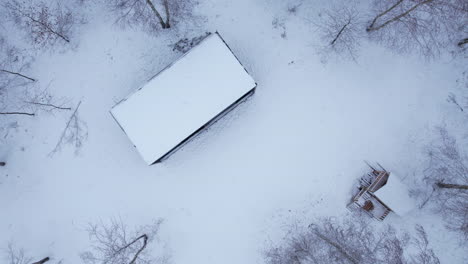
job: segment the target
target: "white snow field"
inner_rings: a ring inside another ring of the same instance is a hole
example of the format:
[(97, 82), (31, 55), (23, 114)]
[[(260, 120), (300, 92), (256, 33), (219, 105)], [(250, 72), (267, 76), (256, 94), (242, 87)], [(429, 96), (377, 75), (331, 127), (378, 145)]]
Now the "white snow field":
[[(357, 62), (342, 60), (322, 64), (314, 51), (315, 33), (300, 12), (288, 15), (283, 1), (261, 0), (202, 0), (196, 10), (203, 18), (197, 23), (185, 25), (175, 33), (167, 31), (151, 36), (136, 29), (122, 29), (113, 24), (115, 18), (96, 8), (79, 36), (76, 47), (64, 52), (47, 52), (35, 61), (31, 73), (58, 96), (69, 98), (72, 107), (82, 100), (79, 112), (88, 129), (88, 138), (76, 155), (72, 146), (66, 146), (59, 152), (51, 154), (71, 112), (45, 113), (33, 118), (21, 117), (1, 134), (0, 158), (4, 158), (8, 166), (0, 168), (0, 243), (14, 242), (33, 256), (51, 256), (66, 263), (81, 263), (78, 253), (89, 248), (90, 243), (85, 228), (88, 223), (120, 216), (130, 227), (148, 224), (153, 219), (164, 217), (161, 239), (171, 256), (171, 264), (234, 264), (263, 263), (262, 250), (272, 238), (281, 236), (284, 228), (293, 218), (306, 222), (318, 216), (338, 216), (347, 212), (346, 205), (351, 197), (351, 188), (366, 169), (365, 160), (376, 161), (400, 176), (403, 183), (410, 184), (414, 165), (421, 162), (422, 147), (431, 128), (440, 122), (447, 93), (458, 75), (449, 61), (428, 62), (413, 56), (394, 54), (382, 48), (366, 44)], [(115, 104), (181, 55), (169, 46), (182, 37), (191, 37), (218, 30), (258, 85), (255, 95), (162, 163), (147, 167), (109, 112)], [(459, 245), (454, 234), (446, 230), (440, 218), (425, 210), (414, 209), (403, 217), (391, 215), (384, 221), (410, 231), (416, 223), (424, 225), (433, 248), (443, 263), (468, 263), (467, 254)], [(284, 19), (288, 37), (282, 39), (280, 30), (271, 27), (274, 17)]]

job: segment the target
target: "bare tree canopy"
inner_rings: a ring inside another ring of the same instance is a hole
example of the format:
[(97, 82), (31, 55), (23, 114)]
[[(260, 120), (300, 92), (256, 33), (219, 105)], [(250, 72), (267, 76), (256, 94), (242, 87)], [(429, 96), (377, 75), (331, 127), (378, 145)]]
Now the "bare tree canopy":
[(1, 6), (5, 9), (10, 20), (23, 30), (32, 43), (41, 47), (58, 43), (56, 42), (69, 43), (70, 41), (70, 37), (73, 26), (76, 22), (73, 14), (70, 9), (62, 6), (60, 2), (56, 2), (46, 1), (48, 2), (30, 0), (28, 1), (8, 0)]
[(139, 228), (131, 233), (130, 229), (123, 223), (122, 219), (113, 219), (107, 224), (102, 222), (98, 224), (90, 224), (88, 228), (88, 233), (92, 243), (91, 250), (81, 253), (81, 259), (87, 264), (101, 263), (112, 264), (145, 264), (164, 263), (167, 259), (164, 255), (156, 258), (151, 256), (150, 252), (145, 249), (157, 238), (162, 219), (157, 220), (153, 224)]
[(438, 137), (437, 141), (430, 146), (427, 153), (429, 160), (428, 166), (424, 172), (426, 182), (435, 188), (428, 199), (435, 205), (435, 210), (443, 215), (447, 222), (447, 226), (452, 230), (459, 231), (463, 234), (465, 239), (468, 239), (468, 155), (460, 150), (460, 145), (452, 135), (451, 136), (445, 127), (437, 127)]
[(190, 0), (112, 0), (108, 2), (110, 10), (117, 14), (117, 23), (123, 26), (140, 26), (152, 32), (156, 32), (160, 29), (168, 29), (178, 22), (186, 18), (191, 12), (194, 3)]
[(404, 52), (417, 51), (427, 58), (431, 58), (439, 56), (442, 50), (450, 46), (454, 46), (467, 32), (466, 22), (468, 17), (468, 2), (464, 0), (394, 0), (388, 1), (374, 0), (374, 15), (370, 20), (367, 30), (371, 39), (400, 52)]
[(19, 249), (15, 247), (13, 243), (9, 243), (6, 251), (6, 255), (5, 259), (7, 264), (43, 264), (51, 260), (50, 259), (49, 257), (42, 258), (41, 260), (37, 261), (33, 261), (33, 259), (32, 258), (27, 256), (25, 252), (22, 248)]
[(326, 59), (329, 55), (334, 54), (343, 57), (355, 60), (359, 52), (360, 40), (363, 35), (362, 32), (362, 28), (363, 24), (360, 16), (352, 1), (348, 3), (344, 3), (338, 6), (336, 5), (319, 13), (319, 19), (312, 22), (317, 29), (323, 45), (319, 49), (319, 53)]
[[(414, 239), (405, 233), (398, 235), (392, 227), (387, 226), (379, 230), (375, 229), (370, 223), (357, 219), (351, 219), (339, 220), (331, 218), (323, 218), (312, 224), (306, 229), (295, 228), (290, 231), (288, 237), (278, 245), (266, 250), (265, 259), (268, 264), (295, 264), (303, 263), (326, 264), (330, 263), (345, 264), (373, 264), (377, 263), (424, 264), (440, 264), (439, 260), (430, 248), (426, 233), (421, 226), (416, 226), (417, 235)], [(412, 254), (408, 256), (404, 251), (408, 249)]]

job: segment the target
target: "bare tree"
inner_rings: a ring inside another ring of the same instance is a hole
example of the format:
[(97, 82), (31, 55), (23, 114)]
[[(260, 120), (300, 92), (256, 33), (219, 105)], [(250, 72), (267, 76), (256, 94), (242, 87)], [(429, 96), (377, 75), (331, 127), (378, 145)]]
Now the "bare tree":
[(463, 0), (396, 0), (388, 1), (374, 0), (374, 10), (375, 14), (371, 19), (366, 31), (372, 39), (386, 46), (394, 49), (400, 52), (408, 52), (416, 50), (427, 58), (432, 58), (437, 56), (451, 44), (454, 45), (462, 34), (467, 34), (466, 21), (468, 13), (468, 3)]
[(60, 2), (47, 2), (31, 0), (27, 1), (7, 0), (2, 6), (7, 12), (8, 17), (26, 33), (27, 37), (31, 40), (33, 44), (40, 46), (54, 45), (58, 42), (69, 43), (74, 23), (76, 25), (76, 20), (72, 12), (67, 8), (62, 6)]
[(135, 232), (130, 232), (127, 227), (120, 218), (118, 219), (112, 219), (109, 224), (102, 223), (96, 224), (90, 224), (87, 231), (92, 242), (91, 250), (81, 253), (81, 259), (87, 264), (101, 263), (106, 264), (135, 264), (164, 263), (168, 259), (165, 257), (155, 258), (147, 251), (148, 245), (154, 241), (158, 234), (162, 219), (159, 219), (149, 226), (140, 227)]
[(43, 264), (49, 261), (51, 259), (48, 257), (46, 257), (38, 261), (33, 262), (33, 259), (27, 256), (23, 248), (18, 249), (12, 244), (14, 243), (9, 243), (6, 252), (6, 259), (8, 264)]
[(28, 264), (32, 262), (32, 259), (27, 256), (26, 255), (24, 249), (18, 249), (11, 243), (9, 243), (6, 252), (7, 257), (6, 258), (8, 264)]
[(319, 13), (319, 18), (317, 21), (313, 21), (314, 26), (318, 29), (319, 35), (322, 42), (319, 52), (325, 59), (332, 54), (335, 54), (339, 56), (355, 60), (359, 49), (361, 37), (363, 36), (361, 28), (363, 24), (360, 16), (352, 1), (348, 3), (344, 3), (339, 6), (334, 6), (327, 10), (325, 10)]
[(426, 233), (424, 229), (421, 225), (416, 225), (415, 230), (416, 228), (416, 235), (413, 240), (412, 243), (415, 247), (418, 252), (410, 257), (411, 261), (409, 262), (412, 264), (440, 264), (440, 261), (433, 251), (429, 246), (429, 241)]
[(118, 17), (116, 22), (121, 25), (126, 26), (131, 26), (135, 25), (144, 27), (144, 28), (154, 32), (160, 29), (167, 29), (171, 28), (173, 24), (187, 17), (190, 12), (194, 2), (190, 0), (112, 0), (108, 2), (110, 8)]
[[(371, 224), (359, 219), (354, 220), (347, 218), (340, 220), (329, 218), (322, 218), (305, 229), (295, 227), (288, 232), (288, 236), (278, 245), (271, 248), (265, 251), (265, 259), (268, 264), (293, 264), (312, 263), (319, 264), (324, 263), (351, 264), (398, 263), (402, 264), (411, 263), (405, 256), (405, 249), (409, 249), (410, 236), (405, 233), (398, 235), (392, 227), (387, 226), (379, 230), (375, 229)], [(428, 242), (424, 230), (420, 227), (426, 240), (420, 243), (419, 236), (414, 242), (422, 247), (416, 247), (418, 253), (409, 257), (416, 259), (420, 256), (432, 255), (432, 258), (425, 264), (439, 264), (437, 257), (431, 254), (432, 250), (428, 246)]]
[(459, 149), (460, 145), (452, 135), (451, 136), (445, 127), (437, 127), (438, 137), (437, 141), (429, 147), (427, 153), (429, 160), (428, 165), (424, 172), (424, 179), (433, 189), (428, 199), (433, 203), (436, 211), (443, 215), (447, 222), (447, 226), (452, 230), (459, 231), (463, 234), (465, 239), (468, 239), (468, 156)]
[(61, 135), (54, 149), (50, 153), (49, 155), (52, 155), (61, 150), (62, 146), (66, 144), (72, 144), (75, 148), (75, 153), (77, 153), (82, 146), (83, 142), (88, 136), (86, 123), (79, 117), (79, 113), (78, 111), (81, 104), (81, 100), (77, 105), (75, 109), (69, 118)]

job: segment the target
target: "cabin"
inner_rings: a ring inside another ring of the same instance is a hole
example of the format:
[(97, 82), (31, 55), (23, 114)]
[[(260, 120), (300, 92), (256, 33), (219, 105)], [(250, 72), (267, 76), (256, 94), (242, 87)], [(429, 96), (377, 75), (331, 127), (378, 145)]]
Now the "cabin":
[(369, 165), (372, 170), (360, 178), (357, 191), (348, 205), (348, 208), (359, 208), (377, 220), (382, 221), (392, 212), (400, 216), (404, 215), (410, 211), (415, 207), (414, 201), (410, 198), (407, 186), (402, 183), (397, 175), (386, 170), (379, 164), (379, 170)]
[(164, 160), (248, 98), (254, 94), (257, 84), (230, 49), (219, 33), (215, 32), (208, 35), (180, 58), (155, 75), (144, 85), (115, 105), (111, 110), (111, 114), (133, 144), (145, 162), (150, 165)]

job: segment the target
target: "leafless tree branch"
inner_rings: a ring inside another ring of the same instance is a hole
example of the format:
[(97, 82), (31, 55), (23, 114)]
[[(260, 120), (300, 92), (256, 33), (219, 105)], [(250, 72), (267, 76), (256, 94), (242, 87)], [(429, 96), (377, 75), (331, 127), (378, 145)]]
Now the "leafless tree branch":
[(51, 107), (55, 109), (64, 110), (71, 110), (71, 108), (69, 107), (65, 107), (57, 106), (53, 104), (47, 103), (43, 103), (27, 101), (26, 103), (36, 105), (42, 106)]
[(45, 258), (44, 258), (36, 262), (35, 262), (31, 264), (43, 264), (49, 261), (50, 259), (51, 258), (47, 257)]
[(20, 115), (35, 116), (35, 114), (34, 113), (20, 112), (0, 112), (0, 115)]
[(1, 72), (3, 72), (11, 74), (22, 77), (23, 78), (27, 79), (33, 82), (37, 81), (36, 80), (23, 74), (17, 72), (13, 72), (8, 70), (2, 69), (0, 69)]
[(60, 150), (64, 143), (68, 142), (74, 145), (76, 149), (75, 151), (79, 150), (87, 136), (86, 125), (78, 116), (78, 110), (81, 104), (81, 100), (76, 107), (72, 114), (68, 120), (64, 129), (54, 149), (50, 153), (49, 155), (53, 155), (55, 153)]

